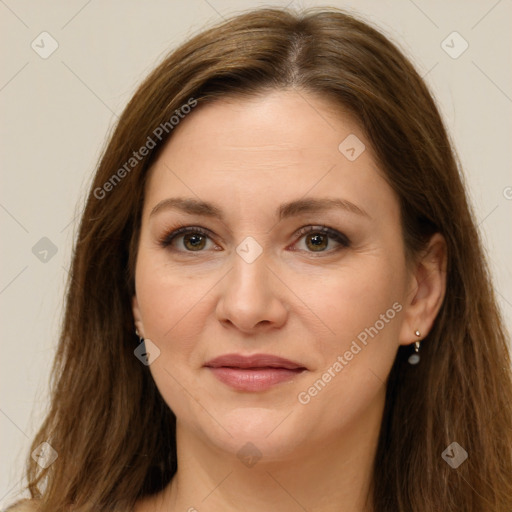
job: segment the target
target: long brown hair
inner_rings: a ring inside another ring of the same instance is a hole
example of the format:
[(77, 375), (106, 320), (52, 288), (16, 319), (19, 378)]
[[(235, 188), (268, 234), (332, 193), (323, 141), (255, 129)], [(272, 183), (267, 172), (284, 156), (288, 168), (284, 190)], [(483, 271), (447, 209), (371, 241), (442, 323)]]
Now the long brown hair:
[[(129, 510), (138, 498), (162, 490), (176, 472), (175, 417), (158, 392), (149, 371), (132, 354), (139, 340), (134, 333), (131, 301), (145, 179), (155, 157), (172, 134), (171, 118), (185, 112), (184, 105), (201, 104), (232, 95), (251, 96), (286, 87), (323, 97), (355, 115), (377, 155), (379, 167), (398, 196), (401, 207), (405, 245), (411, 258), (421, 250), (429, 236), (439, 231), (446, 239), (448, 256), (446, 296), (431, 332), (422, 345), (420, 366), (407, 365), (408, 347), (400, 347), (388, 380), (385, 409), (372, 478), (372, 500), (378, 512), (422, 511), (508, 512), (512, 510), (512, 384), (509, 348), (471, 209), (468, 203), (457, 161), (433, 98), (413, 66), (387, 38), (364, 22), (335, 8), (295, 12), (279, 9), (262, 9), (239, 15), (197, 35), (167, 56), (142, 84), (125, 109), (101, 158), (81, 221), (70, 274), (64, 320), (53, 373), (51, 407), (32, 448), (47, 440), (58, 453), (58, 459), (45, 470), (28, 458), (28, 488), (32, 496), (40, 499), (42, 512), (58, 512), (72, 505), (74, 511)], [(455, 441), (468, 452), (468, 459), (454, 470), (441, 455)], [(144, 145), (148, 154), (136, 162), (129, 160)]]

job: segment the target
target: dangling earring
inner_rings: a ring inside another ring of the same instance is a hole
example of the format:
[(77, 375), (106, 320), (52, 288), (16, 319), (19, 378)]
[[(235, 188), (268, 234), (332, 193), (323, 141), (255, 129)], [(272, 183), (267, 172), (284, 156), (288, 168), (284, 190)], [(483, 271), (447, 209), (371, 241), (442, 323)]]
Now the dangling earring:
[[(416, 364), (420, 361), (419, 351), (420, 345), (420, 341), (422, 340), (418, 340), (414, 342), (414, 348), (415, 352), (409, 356), (408, 360), (409, 364), (415, 365)], [(417, 331), (416, 329), (415, 334), (418, 338), (422, 336), (418, 329)]]

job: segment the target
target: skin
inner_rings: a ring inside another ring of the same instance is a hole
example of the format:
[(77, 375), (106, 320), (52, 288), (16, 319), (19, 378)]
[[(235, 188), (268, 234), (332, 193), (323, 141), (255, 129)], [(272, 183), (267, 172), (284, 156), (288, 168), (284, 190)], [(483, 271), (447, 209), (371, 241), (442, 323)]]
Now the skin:
[[(426, 251), (408, 266), (405, 258), (398, 199), (376, 165), (369, 142), (354, 119), (314, 94), (283, 89), (252, 98), (221, 100), (197, 108), (178, 126), (151, 171), (146, 189), (136, 270), (136, 294), (132, 301), (137, 331), (157, 345), (161, 354), (149, 367), (163, 398), (177, 416), (178, 472), (164, 492), (137, 503), (136, 511), (299, 511), (304, 510), (357, 512), (373, 510), (366, 500), (383, 411), (387, 378), (399, 346), (414, 343), (417, 328), (424, 338), (432, 326), (445, 292), (445, 245), (441, 235), (434, 235)], [(216, 379), (204, 365), (209, 359), (226, 353), (273, 354), (301, 363), (308, 370), (263, 392), (237, 392)], [(361, 332), (374, 325), (395, 303), (402, 307), (361, 349), (307, 404), (298, 400), (299, 393), (306, 391), (348, 350)], [(343, 210), (303, 213), (279, 221), (274, 212), (283, 203), (298, 199), (327, 197), (348, 200), (366, 212), (366, 216)], [(223, 211), (223, 221), (164, 207), (150, 216), (157, 203), (172, 197), (189, 197), (214, 203)], [(212, 232), (198, 252), (180, 236), (165, 248), (158, 241), (179, 226), (201, 227)], [(300, 227), (329, 226), (350, 238), (349, 248), (320, 233), (321, 252), (311, 241), (315, 234), (296, 235)], [(352, 162), (337, 147), (349, 134), (355, 134), (367, 148)], [(250, 264), (235, 251), (247, 236), (255, 238), (263, 253)], [(249, 441), (262, 457), (250, 468), (236, 454)]]

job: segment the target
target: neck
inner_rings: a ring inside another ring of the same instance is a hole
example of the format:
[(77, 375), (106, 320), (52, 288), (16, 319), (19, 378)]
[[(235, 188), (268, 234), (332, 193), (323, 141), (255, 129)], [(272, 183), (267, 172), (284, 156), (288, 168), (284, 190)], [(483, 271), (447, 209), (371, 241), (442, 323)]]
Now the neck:
[(286, 459), (272, 460), (265, 456), (257, 460), (249, 458), (242, 460), (235, 454), (222, 451), (177, 421), (178, 470), (171, 482), (147, 510), (156, 511), (205, 511), (216, 512), (276, 510), (283, 512), (294, 512), (313, 509), (317, 512), (373, 512), (370, 494), (371, 478), (383, 411), (384, 395), (380, 394), (372, 405), (358, 416), (356, 423), (344, 427), (343, 431), (335, 432), (320, 445), (303, 445)]

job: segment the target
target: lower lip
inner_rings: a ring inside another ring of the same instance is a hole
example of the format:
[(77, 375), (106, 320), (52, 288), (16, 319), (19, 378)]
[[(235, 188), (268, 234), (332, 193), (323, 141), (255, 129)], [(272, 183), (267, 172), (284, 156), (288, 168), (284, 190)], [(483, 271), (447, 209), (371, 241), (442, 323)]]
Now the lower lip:
[(295, 370), (280, 368), (244, 369), (237, 368), (221, 367), (214, 368), (209, 367), (217, 379), (229, 386), (237, 390), (244, 391), (262, 391), (268, 389), (277, 384), (292, 380), (305, 370), (299, 369)]

